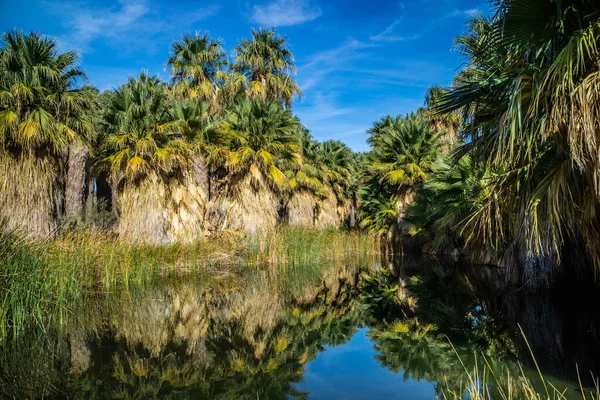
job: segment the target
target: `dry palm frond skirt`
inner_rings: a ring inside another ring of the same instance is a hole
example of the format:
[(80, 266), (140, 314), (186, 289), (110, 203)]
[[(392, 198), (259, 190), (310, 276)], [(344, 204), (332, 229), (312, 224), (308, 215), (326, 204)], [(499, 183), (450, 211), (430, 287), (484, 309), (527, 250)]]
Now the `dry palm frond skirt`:
[(15, 154), (0, 150), (0, 226), (3, 231), (17, 233), (32, 237), (47, 237), (56, 231), (57, 223), (64, 197), (63, 188), (61, 184), (62, 173), (60, 159), (46, 154), (36, 154), (32, 152), (23, 152)]
[(280, 198), (269, 186), (261, 174), (248, 174), (238, 179), (233, 179), (224, 190), (217, 194), (213, 203), (211, 213), (218, 215), (218, 229), (223, 230), (227, 229), (240, 230), (250, 233), (265, 231), (275, 228), (278, 222), (278, 212), (280, 205)]
[(315, 195), (307, 191), (296, 191), (291, 197), (287, 205), (287, 223), (291, 226), (313, 227), (315, 223), (315, 216), (317, 209), (317, 204), (318, 200)]
[(202, 189), (189, 174), (174, 178), (163, 178), (153, 173), (138, 182), (125, 181), (118, 189), (117, 200), (119, 219), (119, 234), (124, 239), (153, 244), (168, 244), (176, 242), (190, 243), (201, 239), (205, 233), (205, 214), (207, 202), (207, 197)]
[(325, 198), (318, 203), (315, 226), (320, 228), (333, 227), (341, 227), (343, 223), (349, 219), (353, 211), (352, 201), (350, 199), (346, 199), (342, 202), (338, 201), (336, 194), (330, 189), (329, 189)]
[(320, 228), (335, 227), (340, 227), (352, 212), (351, 200), (340, 204), (333, 191), (329, 190), (325, 198), (320, 198), (307, 191), (299, 191), (293, 194), (287, 206), (288, 223), (292, 226), (312, 226)]

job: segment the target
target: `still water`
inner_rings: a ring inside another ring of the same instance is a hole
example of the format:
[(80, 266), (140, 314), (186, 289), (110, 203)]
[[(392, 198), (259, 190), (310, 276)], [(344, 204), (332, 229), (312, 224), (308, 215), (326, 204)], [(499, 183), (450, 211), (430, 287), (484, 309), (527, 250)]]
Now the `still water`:
[[(543, 392), (543, 386), (518, 327), (524, 330), (544, 376), (556, 386), (566, 390), (565, 399), (580, 399), (575, 364), (582, 373), (585, 386), (590, 386), (589, 372), (597, 376), (600, 351), (598, 340), (600, 316), (596, 291), (585, 290), (537, 293), (507, 292), (498, 287), (498, 270), (466, 266), (453, 262), (410, 258), (377, 265), (339, 265), (290, 267), (278, 272), (240, 270), (203, 276), (164, 277), (114, 291), (89, 291), (82, 293), (47, 324), (32, 323), (27, 332), (0, 341), (0, 398), (68, 398), (323, 399), (414, 399), (459, 398), (468, 392), (470, 374), (480, 370), (484, 364), (499, 377), (512, 376), (514, 386), (526, 379)], [(493, 382), (488, 382), (491, 397), (501, 398)]]

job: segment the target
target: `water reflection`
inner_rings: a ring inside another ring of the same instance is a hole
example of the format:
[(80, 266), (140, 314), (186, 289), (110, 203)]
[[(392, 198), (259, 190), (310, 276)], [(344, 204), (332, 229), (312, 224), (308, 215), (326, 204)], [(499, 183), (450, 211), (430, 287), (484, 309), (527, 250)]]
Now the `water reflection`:
[[(265, 271), (253, 271), (238, 275), (165, 280), (108, 293), (84, 296), (72, 304), (69, 314), (43, 330), (33, 324), (29, 334), (6, 340), (0, 350), (0, 398), (187, 398), (236, 399), (343, 398), (432, 398), (445, 392), (464, 393), (467, 373), (477, 369), (484, 355), (496, 376), (512, 376), (516, 388), (520, 379), (537, 380), (534, 371), (526, 367), (529, 360), (518, 332), (517, 322), (524, 328), (545, 372), (563, 380), (554, 382), (574, 394), (574, 362), (578, 362), (581, 370), (597, 371), (597, 316), (591, 304), (575, 311), (551, 295), (504, 294), (496, 283), (497, 270), (463, 266), (455, 262), (406, 258), (381, 265), (360, 267), (344, 265), (298, 269), (276, 274)], [(520, 372), (517, 359), (526, 364), (524, 377)], [(498, 395), (492, 384), (491, 395)]]

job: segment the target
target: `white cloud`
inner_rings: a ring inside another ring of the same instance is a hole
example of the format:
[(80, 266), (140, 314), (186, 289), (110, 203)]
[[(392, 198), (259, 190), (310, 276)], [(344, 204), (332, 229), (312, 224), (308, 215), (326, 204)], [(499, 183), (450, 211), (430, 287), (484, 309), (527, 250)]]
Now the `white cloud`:
[(133, 23), (148, 13), (149, 9), (146, 5), (140, 2), (134, 2), (121, 5), (120, 9), (115, 10), (89, 11), (88, 13), (82, 12), (76, 13), (70, 20), (69, 24), (73, 31), (69, 36), (73, 35), (73, 40), (86, 50), (90, 41), (102, 36), (112, 36), (127, 29)]
[(311, 106), (298, 107), (298, 113), (304, 115), (302, 121), (306, 124), (312, 125), (318, 122), (336, 117), (353, 113), (356, 109), (345, 107), (341, 107), (336, 104), (335, 98), (335, 94), (330, 92), (326, 96), (322, 93), (317, 93), (311, 97)]
[(439, 24), (449, 19), (457, 17), (473, 17), (480, 13), (479, 8), (473, 8), (471, 9), (454, 9), (444, 14), (440, 17), (434, 19), (424, 26), (420, 31), (405, 35), (394, 34), (395, 29), (401, 22), (401, 18), (397, 19), (390, 25), (381, 32), (370, 37), (370, 40), (378, 42), (386, 42), (409, 41), (417, 39), (423, 35), (437, 28)]
[[(145, 0), (137, 0), (129, 1), (122, 0), (114, 7), (95, 7), (88, 4), (84, 6), (76, 2), (56, 3), (52, 2), (47, 3), (54, 11), (58, 15), (64, 19), (64, 25), (68, 30), (58, 38), (64, 47), (76, 48), (84, 53), (92, 51), (91, 42), (100, 39), (107, 39), (107, 44), (113, 46), (122, 44), (133, 45), (137, 47), (152, 47), (156, 42), (156, 35), (163, 35), (181, 31), (197, 22), (212, 16), (218, 12), (218, 6), (211, 6), (189, 11), (182, 15), (177, 9), (162, 10), (158, 8), (149, 6)], [(149, 40), (152, 35), (153, 40)]]
[(276, 0), (273, 2), (262, 6), (254, 5), (251, 20), (263, 26), (271, 27), (296, 25), (311, 21), (321, 16), (323, 12), (317, 7), (311, 7), (308, 0)]

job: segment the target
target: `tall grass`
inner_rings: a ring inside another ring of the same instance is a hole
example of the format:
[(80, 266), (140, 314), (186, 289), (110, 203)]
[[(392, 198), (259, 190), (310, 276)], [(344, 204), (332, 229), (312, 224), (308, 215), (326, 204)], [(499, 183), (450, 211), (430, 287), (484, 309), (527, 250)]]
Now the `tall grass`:
[(493, 399), (506, 400), (572, 400), (576, 399), (587, 400), (600, 400), (600, 381), (592, 375), (594, 387), (585, 389), (577, 367), (578, 387), (566, 387), (545, 377), (542, 372), (535, 357), (525, 334), (519, 325), (520, 332), (526, 344), (535, 369), (535, 377), (527, 376), (521, 364), (519, 364), (519, 375), (513, 376), (509, 374), (505, 376), (499, 376), (495, 373), (487, 357), (482, 353), (479, 363), (475, 361), (475, 366), (472, 370), (468, 369), (454, 346), (450, 343), (455, 354), (459, 360), (464, 372), (465, 380), (459, 389), (450, 389), (446, 386), (442, 391), (442, 398), (446, 400), (462, 400), (466, 397), (471, 400), (489, 400)]
[(8, 335), (16, 336), (25, 324), (37, 324), (43, 329), (51, 321), (61, 323), (69, 309), (69, 304), (87, 293), (112, 290), (146, 282), (161, 276), (188, 274), (204, 274), (221, 275), (242, 274), (249, 269), (259, 269), (278, 276), (282, 286), (289, 287), (295, 285), (287, 280), (297, 281), (297, 286), (302, 286), (302, 279), (313, 281), (318, 278), (321, 266), (332, 263), (354, 263), (377, 254), (377, 245), (370, 236), (346, 231), (286, 228), (249, 237), (235, 232), (226, 232), (193, 244), (160, 246), (143, 245), (120, 240), (114, 235), (90, 231), (80, 231), (63, 235), (54, 240), (42, 242), (7, 236), (0, 236), (0, 340)]

